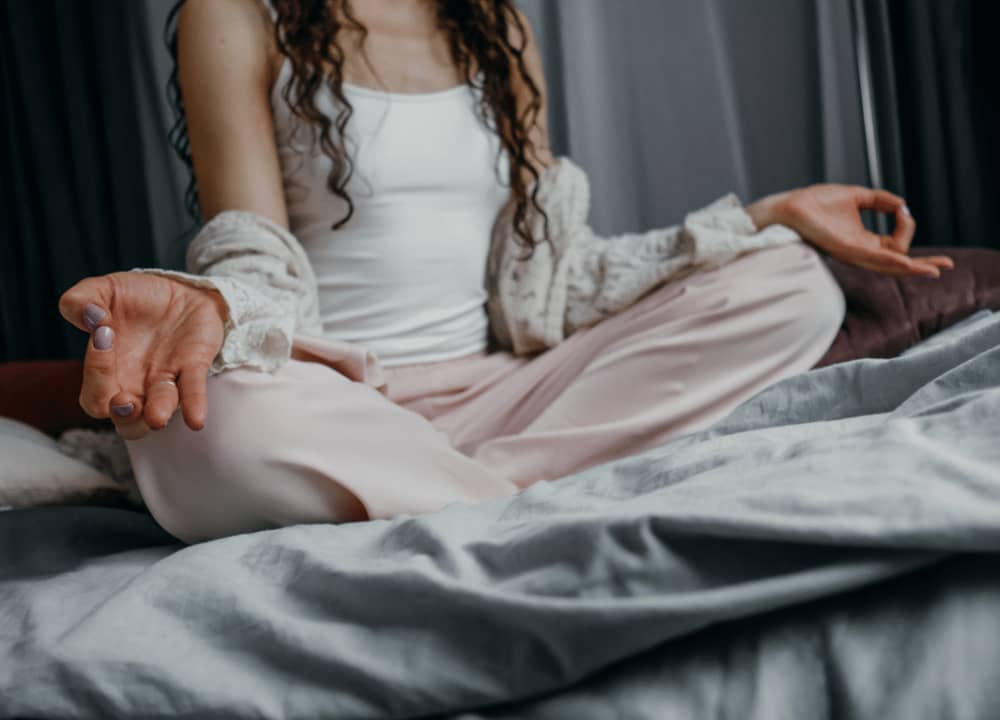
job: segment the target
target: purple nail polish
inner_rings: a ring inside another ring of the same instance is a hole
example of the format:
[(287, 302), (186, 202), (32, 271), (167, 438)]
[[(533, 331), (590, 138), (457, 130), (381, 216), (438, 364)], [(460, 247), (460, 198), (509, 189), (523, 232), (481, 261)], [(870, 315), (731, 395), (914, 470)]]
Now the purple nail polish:
[(92, 331), (96, 328), (101, 320), (106, 316), (107, 312), (94, 303), (90, 303), (84, 308), (83, 321)]
[(122, 405), (116, 405), (112, 406), (112, 409), (115, 414), (122, 417), (128, 416), (133, 411), (134, 405), (131, 401), (129, 403)]
[(113, 331), (109, 326), (100, 326), (93, 334), (93, 342), (95, 349), (102, 350), (107, 350), (112, 347)]

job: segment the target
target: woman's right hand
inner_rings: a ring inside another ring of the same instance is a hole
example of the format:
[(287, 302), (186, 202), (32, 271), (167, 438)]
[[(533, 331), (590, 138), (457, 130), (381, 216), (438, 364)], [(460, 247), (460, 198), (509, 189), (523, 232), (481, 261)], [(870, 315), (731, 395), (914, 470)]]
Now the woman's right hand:
[(142, 438), (148, 429), (163, 429), (180, 405), (185, 423), (194, 431), (203, 428), (207, 413), (206, 382), (210, 365), (223, 344), (227, 305), (218, 291), (196, 287), (171, 278), (140, 272), (116, 272), (83, 279), (61, 294), (58, 311), (71, 325), (91, 334), (84, 361), (83, 381), (79, 401), (83, 410), (93, 418), (111, 418), (120, 436), (128, 440)]

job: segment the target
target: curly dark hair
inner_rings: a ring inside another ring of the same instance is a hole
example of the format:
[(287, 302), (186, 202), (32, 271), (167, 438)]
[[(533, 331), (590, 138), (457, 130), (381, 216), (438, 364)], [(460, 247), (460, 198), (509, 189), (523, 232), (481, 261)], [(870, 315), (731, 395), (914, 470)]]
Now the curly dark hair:
[[(477, 113), (486, 126), (500, 138), (497, 160), (505, 149), (510, 160), (510, 187), (515, 201), (513, 223), (519, 243), (531, 255), (536, 244), (528, 218), (529, 186), (533, 185), (530, 201), (543, 218), (544, 239), (549, 240), (548, 218), (537, 200), (539, 172), (529, 158), (535, 159), (536, 148), (529, 135), (538, 122), (542, 104), (540, 90), (525, 67), (525, 50), (529, 35), (511, 0), (436, 0), (437, 26), (446, 31), (452, 59), (468, 85), (480, 91)], [(294, 72), (280, 92), (295, 118), (320, 128), (320, 149), (333, 163), (326, 185), (331, 192), (347, 201), (347, 214), (332, 224), (332, 230), (341, 227), (352, 217), (355, 205), (344, 189), (355, 167), (345, 149), (344, 130), (354, 110), (342, 91), (345, 56), (337, 35), (347, 25), (367, 37), (367, 30), (354, 14), (349, 0), (269, 0), (275, 12), (274, 35), (277, 48), (289, 61)], [(174, 64), (166, 87), (175, 118), (169, 133), (170, 143), (191, 174), (185, 197), (185, 206), (197, 224), (201, 219), (183, 102), (178, 77), (177, 44), (177, 17), (185, 0), (178, 0), (167, 16), (164, 38)], [(327, 116), (316, 107), (315, 94), (324, 82), (342, 106), (334, 119)], [(513, 81), (519, 77), (529, 90), (530, 100), (519, 117)], [(511, 29), (516, 29), (517, 42), (511, 40)], [(531, 178), (526, 184), (524, 169)], [(480, 72), (473, 74), (473, 63)]]

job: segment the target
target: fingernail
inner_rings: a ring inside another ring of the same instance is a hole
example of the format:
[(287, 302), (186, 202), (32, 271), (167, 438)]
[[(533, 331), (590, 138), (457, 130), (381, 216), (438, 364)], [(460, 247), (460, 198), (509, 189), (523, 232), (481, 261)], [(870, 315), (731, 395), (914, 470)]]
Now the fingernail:
[(83, 319), (84, 324), (87, 325), (90, 330), (94, 330), (102, 319), (106, 316), (107, 312), (94, 303), (90, 303), (84, 308)]
[(907, 205), (904, 204), (903, 208), (902, 206), (902, 211), (908, 216), (909, 216), (913, 217)]
[(107, 350), (112, 347), (113, 333), (112, 329), (108, 326), (100, 326), (93, 334), (93, 343), (95, 348), (99, 350)]
[(131, 402), (123, 405), (116, 405), (112, 406), (112, 409), (115, 414), (122, 417), (128, 416), (132, 412), (134, 408), (134, 404)]

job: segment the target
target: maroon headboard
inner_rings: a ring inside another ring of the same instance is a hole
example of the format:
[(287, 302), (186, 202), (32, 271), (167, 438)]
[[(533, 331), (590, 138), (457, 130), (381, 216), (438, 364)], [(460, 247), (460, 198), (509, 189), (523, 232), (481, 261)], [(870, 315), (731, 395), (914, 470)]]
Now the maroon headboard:
[(3, 363), (0, 367), (0, 416), (18, 419), (54, 436), (69, 428), (114, 428), (110, 420), (98, 420), (86, 415), (79, 404), (79, 395), (82, 383), (82, 360), (71, 359), (67, 360), (40, 360)]
[(910, 255), (915, 257), (942, 254), (954, 259), (955, 268), (942, 271), (940, 278), (894, 277), (840, 262), (825, 254), (824, 258), (844, 292), (847, 302), (847, 314), (843, 327), (828, 351), (815, 368), (860, 357), (888, 358), (896, 356), (913, 345), (955, 323), (980, 309), (1000, 310), (1000, 251), (982, 248), (921, 247), (911, 249)]

